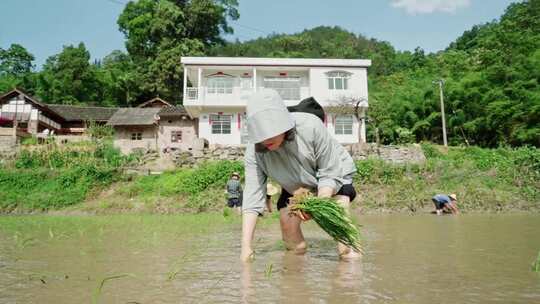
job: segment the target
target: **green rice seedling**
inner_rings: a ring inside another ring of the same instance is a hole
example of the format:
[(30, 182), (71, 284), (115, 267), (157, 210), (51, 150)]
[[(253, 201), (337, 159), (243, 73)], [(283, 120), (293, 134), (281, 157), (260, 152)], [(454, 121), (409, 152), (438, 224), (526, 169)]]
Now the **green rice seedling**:
[(190, 257), (191, 254), (190, 253), (186, 253), (181, 257), (171, 266), (171, 270), (167, 273), (167, 281), (171, 281), (175, 279), (178, 274), (184, 268), (187, 258)]
[(537, 258), (535, 259), (537, 260), (532, 263), (532, 271), (536, 272), (540, 272), (540, 253), (539, 251)]
[(103, 288), (106, 282), (110, 280), (118, 279), (130, 276), (130, 277), (134, 277), (134, 275), (132, 274), (121, 274), (119, 275), (114, 275), (106, 277), (101, 280), (99, 285), (95, 288), (93, 295), (92, 304), (96, 304), (99, 302), (99, 298), (101, 294)]
[(265, 271), (265, 276), (268, 280), (272, 275), (273, 269), (273, 264), (271, 263), (269, 264), (267, 264)]
[(300, 211), (304, 212), (310, 215), (319, 226), (335, 240), (352, 248), (357, 252), (361, 252), (360, 243), (360, 234), (358, 229), (347, 214), (346, 210), (334, 199), (328, 198), (322, 198), (316, 197), (310, 194), (302, 194), (292, 198), (291, 212), (296, 213)]

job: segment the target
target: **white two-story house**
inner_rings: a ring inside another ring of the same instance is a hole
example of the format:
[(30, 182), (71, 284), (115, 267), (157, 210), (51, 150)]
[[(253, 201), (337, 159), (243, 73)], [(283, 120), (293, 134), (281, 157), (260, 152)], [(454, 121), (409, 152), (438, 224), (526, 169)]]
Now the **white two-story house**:
[(287, 106), (296, 105), (302, 100), (312, 96), (325, 108), (326, 116), (324, 124), (340, 143), (352, 143), (365, 142), (365, 120), (358, 121), (353, 114), (339, 114), (344, 106), (356, 105), (359, 100), (360, 117), (364, 117), (368, 104), (367, 69), (371, 64), (371, 60), (351, 59), (312, 59), (266, 58), (218, 57), (182, 57), (181, 62), (184, 68), (184, 87), (183, 106), (192, 117), (198, 118), (198, 137), (207, 139), (210, 144), (238, 145), (247, 143), (246, 106), (249, 95), (262, 88), (273, 88), (280, 94)]

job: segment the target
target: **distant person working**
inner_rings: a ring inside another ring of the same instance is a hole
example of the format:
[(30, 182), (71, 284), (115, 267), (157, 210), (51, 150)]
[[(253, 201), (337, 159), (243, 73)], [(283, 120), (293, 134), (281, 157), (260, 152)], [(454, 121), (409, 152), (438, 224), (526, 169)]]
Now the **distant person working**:
[(238, 172), (234, 172), (231, 177), (227, 183), (226, 188), (226, 192), (228, 195), (228, 201), (227, 203), (228, 207), (233, 208), (240, 214), (241, 212), (242, 201), (241, 195), (242, 189), (240, 181), (240, 175)]
[(457, 198), (456, 194), (451, 194), (447, 195), (441, 194), (436, 194), (432, 199), (436, 209), (435, 212), (437, 215), (441, 215), (444, 213), (459, 214), (459, 211), (457, 207)]

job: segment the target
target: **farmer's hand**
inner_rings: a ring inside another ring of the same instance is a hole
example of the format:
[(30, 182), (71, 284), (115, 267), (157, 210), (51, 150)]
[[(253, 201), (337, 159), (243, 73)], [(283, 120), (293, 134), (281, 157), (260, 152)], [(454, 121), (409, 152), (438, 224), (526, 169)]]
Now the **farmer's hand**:
[[(329, 187), (323, 187), (318, 190), (317, 196), (319, 197), (326, 198), (330, 198), (332, 197), (334, 193), (334, 189)], [(312, 219), (311, 215), (301, 210), (299, 210), (294, 212), (295, 215), (299, 217), (302, 221), (307, 221), (311, 219)], [(309, 190), (304, 188), (300, 188), (294, 192), (295, 197), (296, 196), (304, 195), (310, 192), (309, 191)]]
[(312, 219), (311, 215), (303, 211), (299, 210), (295, 212), (295, 216), (296, 215), (303, 221), (308, 221)]
[(243, 262), (249, 262), (253, 260), (254, 258), (254, 251), (250, 248), (242, 248), (241, 254), (240, 256), (240, 260)]
[[(304, 188), (300, 188), (293, 192), (293, 199), (291, 203), (295, 204), (294, 198), (299, 198), (308, 195), (312, 192), (308, 189)], [(294, 215), (298, 217), (303, 221), (307, 221), (313, 218), (306, 212), (299, 210), (297, 210), (293, 212)]]

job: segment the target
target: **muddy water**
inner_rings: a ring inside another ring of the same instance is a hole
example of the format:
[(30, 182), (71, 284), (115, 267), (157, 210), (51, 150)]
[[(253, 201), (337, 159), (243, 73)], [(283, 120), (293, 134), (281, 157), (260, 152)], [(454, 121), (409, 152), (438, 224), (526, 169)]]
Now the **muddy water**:
[(540, 303), (540, 274), (530, 271), (531, 264), (540, 249), (540, 215), (466, 215), (458, 217), (416, 216), (397, 215), (360, 217), (359, 221), (364, 225), (365, 255), (361, 261), (354, 263), (338, 262), (335, 246), (314, 224), (306, 224), (305, 231), (311, 250), (304, 256), (296, 256), (283, 251), (277, 219), (267, 218), (262, 220), (257, 230), (256, 261), (245, 266), (238, 262), (240, 220), (216, 215), (167, 217), (153, 216), (73, 217), (0, 217), (0, 303), (341, 303)]

